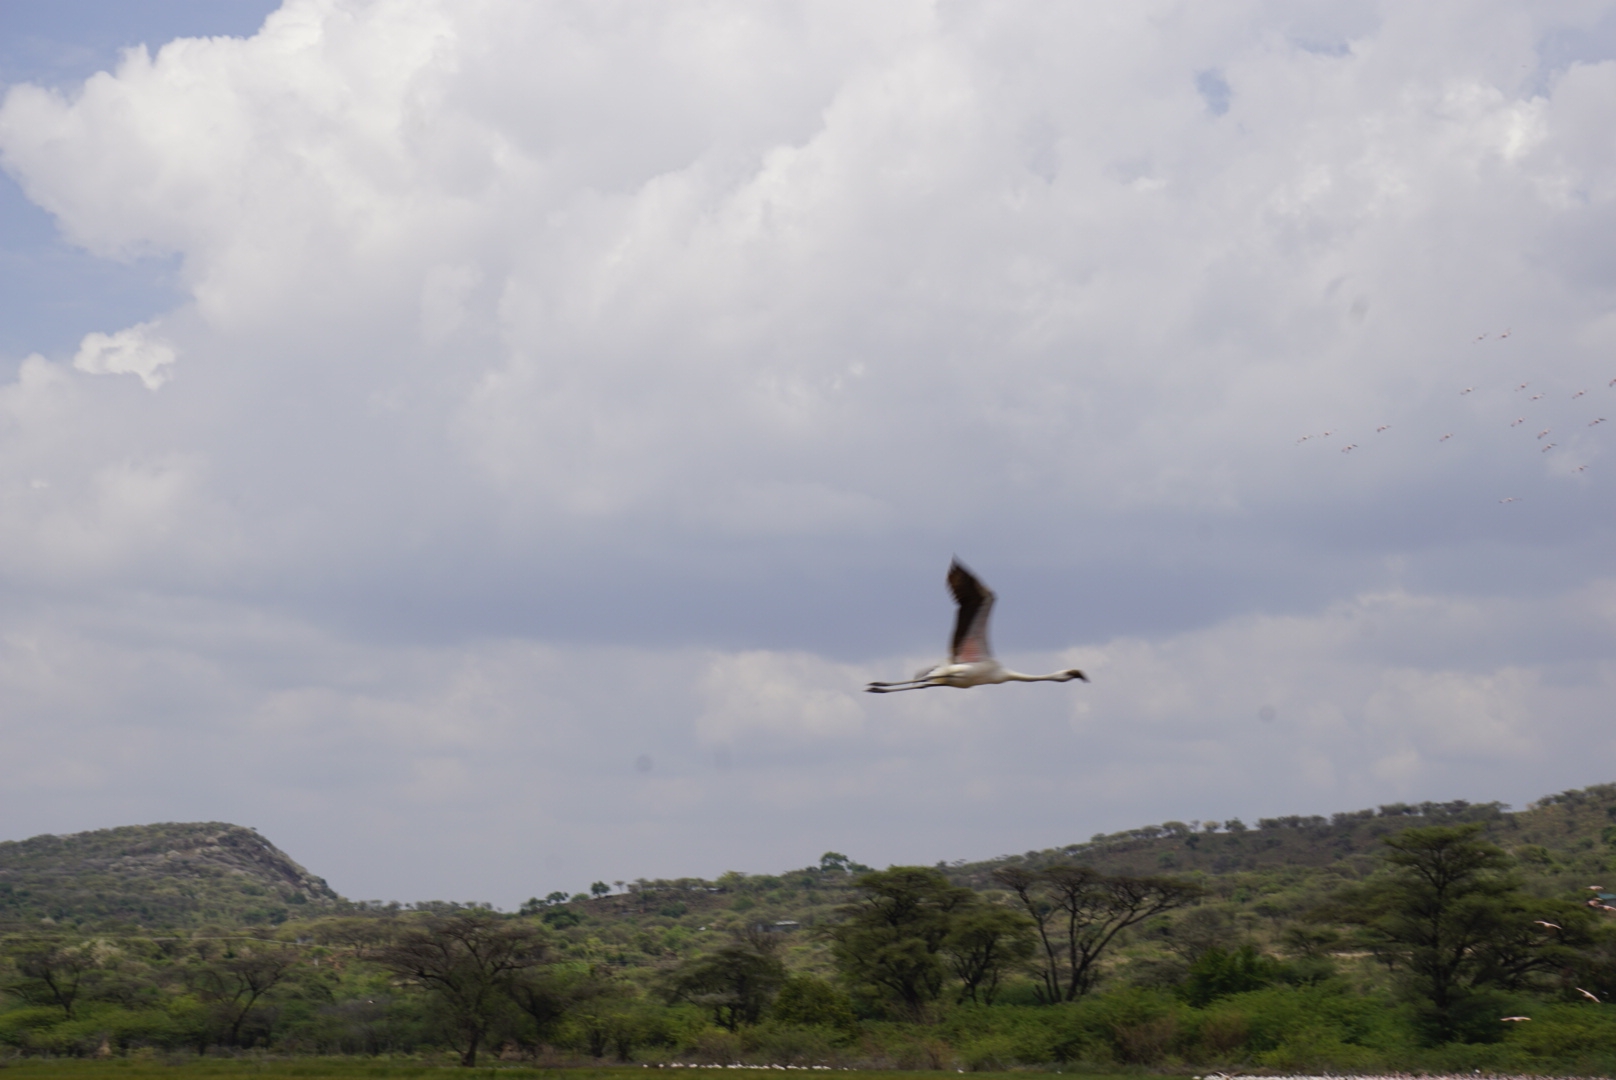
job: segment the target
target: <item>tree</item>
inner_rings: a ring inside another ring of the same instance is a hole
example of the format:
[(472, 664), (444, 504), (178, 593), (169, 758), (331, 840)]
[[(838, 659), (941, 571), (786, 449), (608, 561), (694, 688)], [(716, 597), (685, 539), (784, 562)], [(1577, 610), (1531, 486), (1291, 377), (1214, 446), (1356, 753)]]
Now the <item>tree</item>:
[(611, 887), (602, 881), (598, 881), (590, 885), (590, 892), (592, 896), (597, 898), (602, 897), (610, 893)]
[(1024, 914), (1002, 907), (978, 903), (956, 913), (951, 930), (944, 940), (942, 950), (953, 972), (961, 981), (958, 999), (991, 1004), (996, 995), (1003, 974), (1025, 964), (1034, 954), (1035, 942), (1032, 923)]
[(775, 997), (786, 977), (784, 965), (780, 959), (778, 939), (766, 932), (748, 931), (738, 934), (728, 943), (713, 952), (685, 962), (673, 976), (667, 992), (670, 1000), (682, 1000), (712, 1010), (715, 1023), (735, 1032), (743, 1024), (755, 1024)]
[(551, 1037), (568, 1014), (580, 1006), (614, 994), (618, 988), (591, 966), (578, 964), (535, 967), (515, 974), (509, 985), (508, 993), (517, 1007), (533, 1021), (536, 1041), (543, 1041)]
[(11, 954), (20, 979), (6, 988), (29, 1003), (54, 1005), (63, 1009), (65, 1019), (73, 1019), (80, 994), (98, 966), (94, 943), (86, 942), (74, 945), (57, 938), (45, 938), (27, 942)]
[(1045, 1002), (1071, 1001), (1087, 992), (1098, 978), (1098, 959), (1121, 931), (1163, 912), (1190, 904), (1204, 893), (1195, 883), (1165, 878), (1106, 875), (1089, 867), (1062, 865), (1035, 871), (1009, 866), (995, 871), (994, 878), (1013, 892), (1034, 922), (1042, 950), (1040, 995)]
[(781, 1023), (809, 1027), (823, 1027), (836, 1030), (841, 1035), (850, 1036), (857, 1031), (857, 1018), (846, 995), (824, 980), (811, 975), (793, 975), (786, 979), (774, 1001), (771, 1011), (773, 1018)]
[(887, 870), (864, 873), (854, 882), (865, 896), (838, 910), (845, 920), (828, 930), (834, 956), (845, 979), (867, 987), (895, 1002), (903, 1012), (918, 1020), (925, 1015), (927, 1005), (938, 998), (949, 974), (943, 947), (956, 926), (955, 915), (980, 902), (972, 889), (952, 885), (940, 871), (924, 867), (892, 867)]
[[(1424, 1003), (1427, 1034), (1436, 1042), (1470, 1034), (1473, 1012), (1490, 1018), (1484, 989), (1520, 989), (1537, 973), (1565, 961), (1566, 946), (1532, 923), (1535, 917), (1570, 925), (1576, 913), (1534, 902), (1521, 894), (1509, 855), (1482, 837), (1483, 823), (1410, 828), (1383, 839), (1388, 876), (1346, 899), (1344, 917), (1365, 926), (1374, 949), (1388, 964), (1404, 973), (1410, 993)], [(1497, 1025), (1485, 1022), (1476, 1030), (1491, 1033)]]
[(252, 942), (240, 947), (234, 942), (225, 943), (222, 955), (211, 956), (213, 942), (204, 939), (199, 945), (200, 962), (190, 970), (191, 981), (199, 998), (212, 1006), (223, 1041), (232, 1046), (240, 1045), (243, 1025), (256, 1005), (288, 976), (298, 959), (293, 951), (270, 941)]
[(431, 915), (406, 930), (377, 956), (380, 963), (399, 977), (423, 988), (442, 1004), (454, 1034), (458, 1036), (462, 1066), (475, 1067), (477, 1054), (485, 1037), (511, 1003), (513, 986), (521, 974), (538, 966), (544, 958), (544, 941), (538, 929), (527, 923), (509, 920), (486, 911), (468, 911), (446, 916)]

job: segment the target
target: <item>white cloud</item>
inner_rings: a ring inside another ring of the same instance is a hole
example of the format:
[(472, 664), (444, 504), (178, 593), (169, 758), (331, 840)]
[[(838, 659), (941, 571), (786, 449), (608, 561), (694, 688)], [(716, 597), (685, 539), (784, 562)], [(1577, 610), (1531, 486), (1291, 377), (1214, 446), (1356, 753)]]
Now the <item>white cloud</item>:
[(154, 335), (155, 324), (144, 323), (110, 334), (93, 332), (85, 336), (74, 358), (73, 366), (78, 370), (92, 374), (135, 374), (148, 390), (155, 391), (173, 375), (169, 368), (177, 359), (175, 351), (167, 342)]
[[(209, 796), (288, 823), (339, 810), (376, 838), (442, 813), (448, 831), (515, 819), (588, 837), (543, 857), (593, 873), (679, 872), (729, 849), (773, 866), (787, 808), (808, 860), (848, 829), (874, 859), (979, 853), (1144, 817), (1326, 810), (1386, 797), (1523, 797), (1609, 773), (1609, 746), (1586, 721), (1608, 688), (1610, 541), (1611, 378), (1616, 66), (1582, 36), (1576, 64), (1550, 46), (1586, 27), (1586, 11), (1501, 1), (1458, 9), (808, 4), (611, 5), (290, 0), (254, 38), (175, 41), (65, 93), (16, 85), (0, 105), (0, 162), (73, 241), (111, 259), (171, 253), (186, 303), (115, 334), (89, 333), (75, 357), (28, 357), (0, 390), (0, 582), (19, 640), (49, 643), (53, 675), (14, 676), (61, 730), (131, 755), (285, 753), (285, 781)], [(1005, 652), (1094, 667), (1095, 685), (866, 701), (855, 687), (937, 658), (882, 659), (941, 636), (949, 610), (935, 578), (956, 549), (1000, 588)], [(182, 813), (123, 785), (113, 764), (42, 735), (37, 748), (102, 822)], [(363, 891), (432, 892), (428, 878), (388, 878), (379, 860)], [(174, 738), (164, 716), (235, 717)], [(141, 682), (154, 650), (186, 673)], [(203, 642), (219, 619), (238, 653)]]

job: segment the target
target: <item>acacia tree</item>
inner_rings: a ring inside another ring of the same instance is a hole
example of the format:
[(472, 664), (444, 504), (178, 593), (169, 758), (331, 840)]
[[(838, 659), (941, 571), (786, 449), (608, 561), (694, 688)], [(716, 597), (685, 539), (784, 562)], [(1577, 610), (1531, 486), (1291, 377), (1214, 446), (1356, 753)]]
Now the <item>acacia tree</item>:
[(293, 951), (269, 941), (239, 945), (230, 941), (219, 956), (211, 956), (213, 942), (204, 938), (198, 945), (200, 962), (190, 970), (190, 980), (199, 997), (212, 1006), (225, 1042), (233, 1046), (240, 1044), (243, 1025), (256, 1005), (292, 972), (297, 959)]
[[(1343, 916), (1366, 927), (1373, 949), (1390, 965), (1404, 972), (1410, 992), (1425, 1003), (1428, 1034), (1438, 1042), (1464, 1035), (1470, 1014), (1480, 1008), (1488, 1018), (1481, 1030), (1494, 1030), (1483, 989), (1521, 989), (1540, 974), (1570, 961), (1572, 939), (1581, 937), (1586, 915), (1568, 904), (1525, 897), (1512, 870), (1513, 860), (1501, 849), (1481, 837), (1482, 823), (1463, 825), (1410, 828), (1383, 839), (1389, 875), (1344, 901)], [(1557, 923), (1552, 933), (1533, 919)]]
[(991, 1004), (996, 995), (1001, 977), (1006, 971), (1022, 966), (1035, 951), (1031, 921), (1020, 913), (1001, 906), (979, 903), (967, 906), (954, 914), (953, 925), (943, 943), (942, 950), (952, 971), (960, 980), (958, 1000)]
[(1034, 922), (1042, 952), (1039, 994), (1045, 1002), (1071, 1001), (1089, 991), (1098, 977), (1097, 960), (1123, 930), (1160, 913), (1189, 904), (1204, 894), (1200, 886), (1190, 882), (1158, 877), (1107, 875), (1088, 867), (1063, 865), (1034, 871), (1009, 866), (995, 871), (994, 878), (1013, 893)]
[(744, 930), (715, 951), (695, 958), (680, 966), (668, 986), (667, 995), (671, 1000), (682, 1000), (712, 1010), (715, 1022), (732, 1032), (744, 1024), (756, 1024), (786, 979), (785, 967), (779, 956), (778, 938), (765, 932)]
[(927, 1005), (938, 998), (949, 974), (943, 948), (955, 926), (955, 915), (980, 902), (972, 889), (952, 885), (938, 870), (924, 867), (892, 867), (887, 870), (864, 873), (854, 882), (864, 895), (859, 900), (838, 909), (844, 920), (828, 930), (832, 951), (843, 977), (855, 984), (866, 986), (895, 1002), (903, 1012), (916, 1019), (925, 1015)]
[(429, 916), (406, 930), (378, 953), (377, 960), (393, 974), (424, 989), (440, 1003), (458, 1040), (462, 1066), (475, 1067), (478, 1051), (490, 1030), (511, 1004), (518, 977), (539, 965), (544, 959), (544, 940), (532, 924), (507, 919), (487, 911), (468, 911), (446, 916)]
[(92, 978), (98, 964), (93, 941), (73, 944), (53, 937), (29, 941), (12, 951), (12, 959), (20, 979), (6, 988), (30, 1003), (49, 1004), (63, 1009), (65, 1019), (74, 1019), (77, 1002), (87, 980)]

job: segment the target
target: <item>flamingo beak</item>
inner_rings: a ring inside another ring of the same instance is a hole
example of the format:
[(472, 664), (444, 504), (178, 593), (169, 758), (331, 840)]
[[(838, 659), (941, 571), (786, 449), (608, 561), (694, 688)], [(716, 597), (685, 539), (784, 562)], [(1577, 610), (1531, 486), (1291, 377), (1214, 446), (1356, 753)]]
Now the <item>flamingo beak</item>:
[(1067, 672), (1067, 676), (1083, 681), (1088, 682), (1090, 681), (1083, 671), (1076, 669), (1072, 669)]

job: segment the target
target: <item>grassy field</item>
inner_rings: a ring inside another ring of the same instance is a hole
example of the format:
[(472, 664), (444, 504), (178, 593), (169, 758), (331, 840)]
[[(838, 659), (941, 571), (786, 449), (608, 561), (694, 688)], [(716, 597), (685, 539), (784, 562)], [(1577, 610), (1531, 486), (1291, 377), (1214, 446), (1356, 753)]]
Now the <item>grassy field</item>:
[[(477, 1077), (496, 1077), (500, 1080), (644, 1080), (656, 1067), (617, 1066), (564, 1069), (497, 1063), (466, 1070), (450, 1063), (342, 1058), (272, 1059), (229, 1059), (198, 1057), (153, 1057), (104, 1060), (74, 1059), (0, 1059), (4, 1080), (142, 1080), (176, 1076), (185, 1080), (231, 1080), (272, 1077), (300, 1080), (409, 1080), (433, 1076), (449, 1080)], [(908, 1077), (937, 1077), (937, 1072), (834, 1070), (837, 1080), (901, 1080)], [(727, 1074), (731, 1076), (782, 1071), (765, 1067), (729, 1069), (689, 1068), (701, 1075)], [(970, 1074), (974, 1080), (1025, 1080), (1027, 1072), (983, 1072)], [(1121, 1080), (1125, 1078), (1085, 1074), (1085, 1080)], [(1126, 1080), (1140, 1080), (1137, 1073)]]

